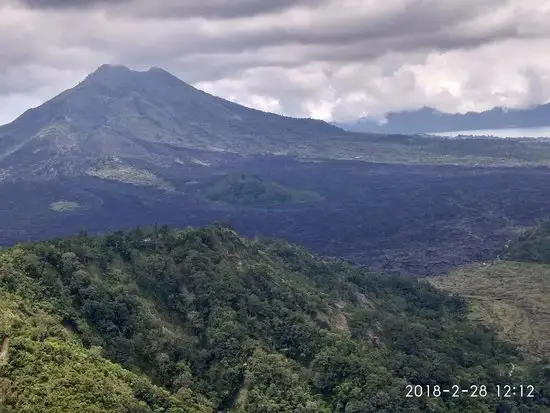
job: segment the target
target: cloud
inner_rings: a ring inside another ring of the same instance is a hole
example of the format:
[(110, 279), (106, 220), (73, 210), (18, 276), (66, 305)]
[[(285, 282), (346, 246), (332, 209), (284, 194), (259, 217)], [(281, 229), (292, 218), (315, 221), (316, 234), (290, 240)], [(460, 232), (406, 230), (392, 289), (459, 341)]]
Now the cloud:
[(9, 120), (31, 102), (36, 104), (73, 85), (102, 63), (121, 63), (137, 69), (159, 66), (208, 91), (256, 107), (291, 115), (341, 119), (430, 105), (447, 111), (483, 110), (497, 105), (522, 106), (550, 99), (550, 60), (542, 51), (550, 48), (550, 3), (543, 0), (306, 0), (165, 1), (125, 0), (96, 1), (28, 0), (0, 0), (0, 109), (0, 122)]
[(143, 17), (159, 17), (172, 18), (176, 16), (189, 18), (194, 17), (225, 18), (248, 17), (266, 13), (275, 12), (298, 6), (314, 6), (322, 3), (326, 0), (277, 0), (273, 1), (257, 0), (234, 0), (230, 1), (224, 0), (165, 0), (160, 2), (145, 0), (17, 0), (18, 4), (35, 9), (50, 10), (70, 10), (88, 8), (102, 9), (113, 15), (133, 15)]
[(12, 4), (18, 4), (20, 5), (38, 9), (65, 9), (76, 8), (91, 7), (111, 3), (122, 2), (126, 2), (126, 0), (73, 0), (69, 1), (63, 0), (21, 0), (17, 1), (12, 1)]

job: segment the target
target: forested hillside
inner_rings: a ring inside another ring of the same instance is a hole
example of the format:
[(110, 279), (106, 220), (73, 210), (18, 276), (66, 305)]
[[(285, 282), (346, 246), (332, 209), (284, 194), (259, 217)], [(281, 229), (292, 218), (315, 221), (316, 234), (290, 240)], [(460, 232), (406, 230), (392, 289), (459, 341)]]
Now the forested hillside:
[[(79, 337), (72, 332), (69, 324), (63, 325), (63, 319), (51, 306), (51, 302), (42, 301), (36, 302), (2, 290), (0, 294), (0, 413), (73, 412), (92, 412), (97, 413), (124, 412), (139, 412), (143, 413), (162, 411), (173, 413), (195, 413), (213, 411), (202, 397), (196, 398), (189, 390), (172, 395), (167, 391), (153, 385), (147, 378), (124, 369), (104, 358), (100, 347), (84, 347)], [(4, 259), (2, 263), (4, 270), (7, 263)]]
[[(252, 412), (256, 413), (317, 412), (547, 412), (550, 406), (549, 368), (526, 360), (510, 345), (498, 339), (492, 331), (468, 321), (466, 304), (460, 299), (442, 294), (430, 286), (408, 278), (370, 274), (340, 261), (325, 261), (282, 241), (246, 240), (224, 225), (216, 225), (200, 230), (173, 231), (165, 227), (118, 232), (100, 237), (88, 237), (84, 231), (77, 237), (17, 246), (0, 252), (0, 400), (4, 412)], [(488, 397), (407, 398), (406, 384), (453, 386), (487, 385)], [(534, 398), (496, 398), (496, 384), (535, 384)], [(518, 368), (509, 376), (511, 363)]]

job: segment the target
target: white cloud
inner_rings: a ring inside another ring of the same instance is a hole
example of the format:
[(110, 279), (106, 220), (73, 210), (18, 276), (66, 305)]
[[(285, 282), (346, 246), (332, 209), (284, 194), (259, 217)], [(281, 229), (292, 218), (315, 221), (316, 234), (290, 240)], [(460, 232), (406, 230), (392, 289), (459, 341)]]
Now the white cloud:
[(544, 0), (314, 0), (287, 0), (270, 4), (257, 0), (240, 0), (230, 8), (207, 6), (205, 1), (175, 2), (171, 1), (145, 2), (141, 0), (97, 3), (94, 8), (56, 8), (53, 0), (49, 9), (28, 9), (6, 0), (0, 8), (0, 108), (0, 123), (66, 88), (71, 87), (102, 63), (121, 63), (137, 69), (160, 66), (207, 91), (261, 109), (296, 116), (312, 116), (331, 120), (352, 119), (366, 114), (379, 115), (389, 111), (430, 106), (446, 111), (482, 110), (501, 105), (514, 107), (547, 102), (550, 98), (550, 55), (544, 53), (550, 46), (550, 3)]

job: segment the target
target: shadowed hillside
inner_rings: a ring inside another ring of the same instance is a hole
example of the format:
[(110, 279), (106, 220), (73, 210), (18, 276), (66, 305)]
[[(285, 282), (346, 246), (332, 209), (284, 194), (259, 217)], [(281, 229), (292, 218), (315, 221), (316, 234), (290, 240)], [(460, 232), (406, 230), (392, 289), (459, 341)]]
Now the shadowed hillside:
[(4, 168), (1, 174), (14, 179), (32, 178), (28, 173), (50, 178), (60, 175), (89, 174), (92, 162), (114, 156), (121, 168), (128, 167), (127, 160), (141, 160), (150, 165), (169, 167), (180, 162), (193, 162), (184, 153), (176, 154), (166, 150), (167, 147), (207, 150), (215, 153), (225, 151), (241, 154), (287, 152), (292, 146), (298, 154), (302, 147), (310, 147), (315, 140), (327, 142), (347, 134), (340, 129), (319, 120), (289, 118), (248, 108), (211, 95), (196, 89), (163, 70), (155, 68), (145, 72), (133, 71), (123, 66), (104, 65), (73, 88), (62, 93), (39, 107), (29, 110), (10, 124), (0, 127), (0, 166)]

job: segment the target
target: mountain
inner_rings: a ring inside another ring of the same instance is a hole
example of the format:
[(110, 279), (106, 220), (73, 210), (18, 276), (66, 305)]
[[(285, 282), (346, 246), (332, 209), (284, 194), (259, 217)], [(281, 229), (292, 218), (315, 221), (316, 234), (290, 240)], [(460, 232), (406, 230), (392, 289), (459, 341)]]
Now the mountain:
[(144, 185), (170, 187), (153, 169), (167, 170), (182, 165), (222, 163), (233, 155), (244, 156), (263, 154), (284, 155), (306, 159), (325, 158), (397, 163), (464, 164), (550, 164), (550, 145), (537, 142), (522, 142), (520, 157), (514, 145), (495, 141), (489, 142), (487, 149), (480, 153), (479, 144), (472, 142), (453, 143), (416, 136), (356, 135), (319, 120), (291, 118), (248, 108), (198, 90), (162, 69), (154, 68), (143, 72), (133, 71), (123, 66), (103, 65), (77, 85), (38, 107), (27, 111), (12, 123), (0, 127), (0, 181), (51, 179), (60, 176), (92, 176)]
[(17, 165), (19, 172), (26, 165), (34, 174), (49, 175), (60, 173), (71, 174), (85, 172), (92, 161), (99, 158), (114, 156), (121, 160), (136, 159), (159, 165), (169, 165), (176, 160), (165, 148), (169, 147), (215, 151), (226, 151), (243, 154), (295, 150), (313, 140), (324, 139), (344, 134), (340, 129), (318, 120), (289, 118), (248, 108), (208, 94), (196, 89), (161, 69), (153, 68), (145, 72), (135, 72), (123, 66), (103, 65), (74, 88), (64, 92), (42, 105), (26, 112), (12, 123), (0, 128), (0, 167), (5, 166), (4, 174), (17, 173), (9, 166)]
[[(502, 411), (548, 412), (550, 408), (548, 366), (522, 356), (515, 348), (498, 339), (492, 331), (468, 320), (463, 299), (438, 292), (426, 283), (397, 276), (378, 276), (337, 260), (322, 259), (283, 241), (245, 239), (223, 224), (205, 228), (176, 231), (163, 227), (116, 232), (100, 237), (79, 236), (17, 246), (0, 252), (0, 411), (58, 413), (81, 411), (106, 412), (233, 413), (424, 412), (472, 413)], [(486, 397), (406, 396), (432, 385), (450, 389), (455, 385), (470, 391), (487, 391)], [(532, 397), (499, 398), (496, 385), (533, 385)]]
[(550, 144), (545, 145), (539, 142), (521, 142), (521, 156), (516, 156), (517, 148), (507, 143), (490, 141), (487, 149), (480, 153), (479, 144), (471, 142), (454, 143), (415, 136), (356, 135), (319, 120), (291, 118), (248, 108), (198, 90), (162, 69), (155, 68), (142, 72), (134, 71), (123, 66), (103, 65), (77, 85), (38, 107), (27, 111), (12, 123), (0, 127), (0, 181), (51, 179), (58, 176), (95, 176), (122, 181), (169, 187), (151, 169), (159, 168), (166, 170), (183, 165), (220, 163), (234, 155), (245, 156), (261, 154), (294, 156), (307, 159), (326, 158), (396, 163), (463, 164), (550, 164)]
[(550, 127), (550, 103), (523, 109), (511, 109), (498, 107), (484, 112), (470, 112), (463, 114), (444, 113), (431, 108), (422, 108), (418, 110), (388, 113), (383, 124), (375, 119), (363, 118), (354, 123), (335, 123), (335, 125), (347, 130), (357, 132), (380, 133), (431, 133), (491, 129), (542, 127)]

